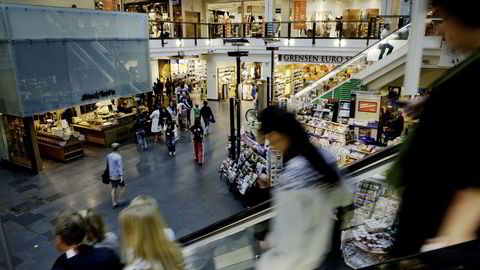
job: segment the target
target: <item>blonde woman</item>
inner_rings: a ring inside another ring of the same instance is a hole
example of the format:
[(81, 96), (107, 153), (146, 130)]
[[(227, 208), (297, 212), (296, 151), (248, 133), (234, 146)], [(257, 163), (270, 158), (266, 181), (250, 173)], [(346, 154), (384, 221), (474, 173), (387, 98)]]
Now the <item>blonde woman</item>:
[[(148, 195), (140, 195), (136, 197), (130, 202), (130, 206), (141, 205), (147, 205), (155, 207), (159, 212), (160, 210), (157, 200), (154, 198)], [(170, 241), (174, 241), (176, 237), (174, 231), (170, 228), (166, 227), (167, 225), (166, 223), (165, 225), (164, 232), (167, 237)]]
[(177, 244), (167, 239), (164, 232), (165, 224), (157, 207), (147, 204), (140, 204), (138, 205), (132, 205), (125, 209), (120, 214), (119, 219), (124, 251), (127, 256), (127, 264), (124, 270), (184, 270), (184, 261), (182, 253)]

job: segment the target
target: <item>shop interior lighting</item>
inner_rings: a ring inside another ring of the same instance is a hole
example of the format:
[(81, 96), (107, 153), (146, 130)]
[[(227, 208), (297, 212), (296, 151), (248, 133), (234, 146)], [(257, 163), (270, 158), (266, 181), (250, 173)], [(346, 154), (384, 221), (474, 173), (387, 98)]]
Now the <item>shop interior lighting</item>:
[(177, 46), (179, 47), (183, 47), (184, 43), (183, 40), (179, 39), (176, 41)]

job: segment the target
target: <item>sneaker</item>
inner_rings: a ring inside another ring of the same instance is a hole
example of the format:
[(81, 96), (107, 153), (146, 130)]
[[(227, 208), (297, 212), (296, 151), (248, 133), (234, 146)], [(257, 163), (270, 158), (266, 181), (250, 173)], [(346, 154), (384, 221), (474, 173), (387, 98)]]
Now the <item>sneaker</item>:
[(177, 155), (176, 154), (176, 152), (173, 152), (173, 156)]
[(172, 152), (169, 152), (169, 156), (172, 156)]

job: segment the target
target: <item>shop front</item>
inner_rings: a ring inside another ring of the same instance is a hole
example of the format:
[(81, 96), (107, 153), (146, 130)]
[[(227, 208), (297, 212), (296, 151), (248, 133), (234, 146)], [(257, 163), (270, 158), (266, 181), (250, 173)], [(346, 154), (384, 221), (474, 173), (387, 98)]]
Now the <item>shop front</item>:
[[(35, 14), (43, 14), (40, 7), (12, 5), (0, 6), (3, 12), (11, 13), (6, 18), (11, 20), (4, 24), (17, 30), (1, 46), (1, 56), (4, 61), (1, 72), (0, 87), (0, 111), (2, 119), (2, 134), (0, 143), (5, 146), (6, 160), (13, 164), (28, 168), (37, 173), (42, 170), (42, 157), (66, 162), (84, 155), (84, 143), (92, 143), (104, 145), (127, 139), (132, 125), (134, 114), (143, 108), (133, 109), (126, 108), (140, 105), (120, 98), (136, 96), (149, 91), (151, 87), (150, 68), (148, 56), (148, 30), (140, 31), (114, 24), (118, 15), (114, 12), (103, 12), (69, 9), (51, 9), (57, 16), (38, 16), (39, 29), (45, 29), (40, 34), (21, 27), (25, 24), (20, 24), (20, 19)], [(70, 24), (69, 36), (62, 39), (53, 40), (58, 34), (55, 26), (69, 21), (72, 16), (85, 19), (81, 25)], [(132, 27), (147, 24), (147, 16), (138, 14), (121, 15), (124, 21)], [(111, 36), (101, 39), (100, 20), (110, 27), (117, 27)], [(35, 40), (30, 42), (21, 42), (26, 39)]]

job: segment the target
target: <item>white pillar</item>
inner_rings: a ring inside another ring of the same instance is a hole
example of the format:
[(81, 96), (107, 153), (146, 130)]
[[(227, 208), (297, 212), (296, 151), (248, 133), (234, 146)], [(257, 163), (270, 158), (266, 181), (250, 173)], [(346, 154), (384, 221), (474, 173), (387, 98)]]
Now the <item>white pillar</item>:
[(264, 4), (265, 8), (264, 13), (264, 22), (270, 22), (273, 20), (274, 16), (273, 17), (274, 11), (274, 0), (264, 0)]
[(412, 95), (418, 94), (418, 87), (422, 62), (423, 48), (425, 29), (425, 24), (427, 8), (427, 0), (417, 0), (412, 3), (412, 23), (409, 33), (408, 47), (407, 60), (405, 68), (405, 73), (404, 88), (406, 92), (403, 94)]
[(207, 79), (207, 98), (213, 100), (218, 100), (217, 77), (217, 69), (216, 62), (213, 55), (209, 53), (206, 57)]

